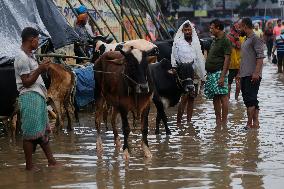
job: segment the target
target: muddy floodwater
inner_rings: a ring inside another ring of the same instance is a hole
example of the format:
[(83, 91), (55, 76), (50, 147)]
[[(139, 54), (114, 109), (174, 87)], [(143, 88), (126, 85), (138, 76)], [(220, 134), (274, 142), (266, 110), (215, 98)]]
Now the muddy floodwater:
[(90, 113), (81, 114), (81, 125), (75, 125), (73, 133), (63, 132), (57, 135), (52, 135), (51, 144), (55, 157), (62, 165), (57, 168), (50, 168), (46, 167), (47, 162), (40, 147), (34, 156), (34, 161), (41, 170), (35, 173), (25, 171), (25, 163), (20, 136), (13, 142), (6, 136), (0, 136), (0, 189), (6, 189), (27, 188), (31, 189), (52, 188), (113, 188), (117, 189), (124, 188), (159, 189), (190, 188), (239, 188), (256, 189), (260, 188), (277, 189), (284, 189), (284, 75), (276, 74), (276, 66), (266, 62), (259, 94), (261, 111), (260, 116), (260, 130), (243, 130), (246, 118), (246, 110), (242, 101), (230, 100), (229, 115), (229, 122), (227, 128), (216, 129), (212, 102), (208, 101), (201, 97), (197, 98), (193, 118), (193, 124), (187, 124), (185, 115), (182, 126), (176, 127), (176, 108), (167, 110), (170, 128), (172, 132), (172, 136), (166, 136), (163, 128), (161, 125), (161, 135), (154, 135), (155, 109), (151, 110), (149, 141), (150, 149), (153, 155), (153, 159), (144, 159), (141, 147), (141, 133), (138, 127), (133, 129), (130, 136), (131, 156), (129, 161), (124, 161), (121, 151), (115, 150), (112, 131), (106, 131), (104, 126), (102, 136), (104, 148), (103, 156), (98, 158), (96, 154), (96, 133), (94, 123), (94, 114)]

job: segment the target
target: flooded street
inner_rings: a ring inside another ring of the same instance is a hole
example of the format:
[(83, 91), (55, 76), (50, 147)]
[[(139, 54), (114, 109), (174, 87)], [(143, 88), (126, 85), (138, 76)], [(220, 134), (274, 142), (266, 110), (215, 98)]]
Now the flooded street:
[[(246, 188), (250, 189), (267, 188), (283, 188), (284, 182), (284, 105), (284, 74), (280, 75), (276, 74), (277, 69), (275, 65), (266, 62), (259, 94), (260, 104), (260, 130), (243, 130), (246, 118), (246, 110), (240, 97), (238, 102), (233, 99), (233, 92), (231, 96), (229, 114), (229, 122), (227, 128), (215, 129), (214, 111), (212, 102), (199, 97), (195, 106), (192, 125), (186, 123), (186, 115), (182, 127), (176, 127), (176, 108), (167, 110), (170, 128), (172, 132), (172, 136), (166, 136), (162, 124), (161, 129), (162, 134), (158, 136), (154, 135), (155, 123), (155, 109), (151, 109), (149, 143), (153, 159), (144, 159), (141, 147), (141, 136), (139, 128), (132, 129), (130, 137), (131, 151), (131, 157), (129, 161), (124, 161), (121, 151), (115, 150), (112, 131), (105, 132), (105, 127), (103, 127), (103, 136), (104, 152), (102, 157), (98, 158), (96, 154), (96, 134), (93, 114), (82, 114), (81, 119), (81, 126), (75, 126), (74, 131), (70, 133), (66, 132), (52, 136), (51, 145), (56, 158), (63, 166), (56, 168), (45, 167), (47, 163), (43, 153), (39, 147), (34, 157), (35, 162), (41, 170), (35, 173), (25, 171), (24, 157), (21, 138), (17, 138), (16, 142), (11, 142), (7, 136), (0, 136), (0, 188), (27, 188), (31, 189), (46, 188), (139, 188), (143, 189), (200, 188)], [(123, 137), (120, 126), (120, 136)]]

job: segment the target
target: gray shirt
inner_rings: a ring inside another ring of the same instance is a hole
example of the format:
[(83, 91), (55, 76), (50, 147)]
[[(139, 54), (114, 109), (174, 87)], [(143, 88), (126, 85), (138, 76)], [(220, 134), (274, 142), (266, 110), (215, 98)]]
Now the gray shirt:
[[(256, 68), (256, 60), (265, 58), (264, 51), (264, 43), (262, 39), (258, 37), (254, 32), (251, 36), (247, 37), (244, 43), (242, 44), (241, 49), (241, 56), (240, 73), (240, 77), (252, 76)], [(259, 76), (262, 77), (262, 67)]]
[(38, 68), (38, 64), (35, 59), (31, 56), (29, 56), (22, 50), (20, 50), (17, 54), (15, 58), (14, 66), (15, 70), (15, 76), (16, 80), (17, 88), (20, 94), (20, 95), (26, 92), (33, 91), (38, 93), (44, 97), (45, 98), (46, 98), (47, 92), (43, 80), (41, 76), (39, 76), (34, 84), (27, 88), (23, 86), (23, 83), (21, 79), (21, 75), (28, 74), (30, 74)]

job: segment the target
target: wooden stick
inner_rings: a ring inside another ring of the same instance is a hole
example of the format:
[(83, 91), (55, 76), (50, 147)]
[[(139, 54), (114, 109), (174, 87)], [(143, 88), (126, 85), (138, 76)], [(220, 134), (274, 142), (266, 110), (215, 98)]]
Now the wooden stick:
[(90, 58), (86, 57), (82, 57), (67, 55), (58, 54), (54, 53), (49, 53), (51, 54), (35, 54), (36, 57), (47, 57), (62, 58), (71, 58), (76, 59), (87, 60), (91, 60)]

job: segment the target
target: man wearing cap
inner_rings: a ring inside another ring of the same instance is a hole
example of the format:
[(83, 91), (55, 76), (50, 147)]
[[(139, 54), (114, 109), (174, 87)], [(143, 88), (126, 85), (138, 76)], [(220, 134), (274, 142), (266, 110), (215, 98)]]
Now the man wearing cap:
[[(76, 33), (78, 34), (81, 39), (81, 43), (86, 44), (88, 44), (88, 40), (93, 34), (91, 30), (89, 29), (88, 29), (87, 25), (89, 17), (87, 13), (87, 9), (85, 6), (81, 5), (81, 6), (75, 9), (78, 15), (74, 28)], [(81, 57), (85, 56), (89, 56), (91, 55), (90, 48), (88, 48), (87, 46), (80, 46), (82, 47), (81, 49), (79, 45), (75, 43), (74, 46), (74, 51), (75, 55)], [(78, 60), (77, 58), (76, 62), (77, 64), (82, 63), (82, 60)], [(83, 53), (82, 51), (83, 49)]]

